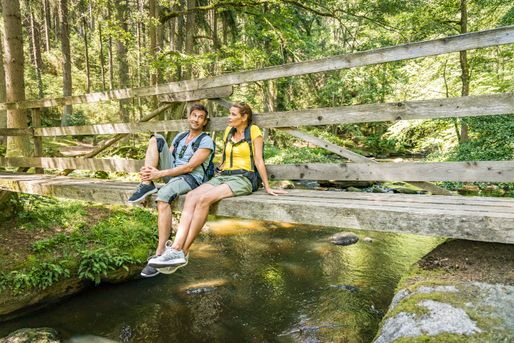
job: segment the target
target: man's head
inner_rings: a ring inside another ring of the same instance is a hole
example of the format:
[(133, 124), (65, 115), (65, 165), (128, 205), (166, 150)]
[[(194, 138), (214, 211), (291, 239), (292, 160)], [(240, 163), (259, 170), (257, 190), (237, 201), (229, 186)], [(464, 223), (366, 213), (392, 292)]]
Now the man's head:
[(195, 104), (191, 107), (188, 118), (189, 124), (191, 130), (198, 130), (202, 131), (207, 124), (209, 123), (208, 110), (203, 105), (199, 104)]

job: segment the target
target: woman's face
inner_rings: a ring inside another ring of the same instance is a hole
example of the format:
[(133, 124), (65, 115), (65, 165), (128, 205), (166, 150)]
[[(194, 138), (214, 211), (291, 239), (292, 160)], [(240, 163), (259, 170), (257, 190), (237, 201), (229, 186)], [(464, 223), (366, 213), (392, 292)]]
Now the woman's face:
[(228, 119), (228, 125), (232, 127), (237, 127), (241, 126), (246, 125), (247, 116), (240, 113), (240, 109), (236, 107), (231, 107), (229, 111), (230, 111), (230, 113)]

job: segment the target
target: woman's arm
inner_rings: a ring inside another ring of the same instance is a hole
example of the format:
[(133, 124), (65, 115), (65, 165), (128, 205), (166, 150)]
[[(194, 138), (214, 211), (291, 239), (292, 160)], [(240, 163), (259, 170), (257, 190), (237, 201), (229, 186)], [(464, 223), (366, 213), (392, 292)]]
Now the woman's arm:
[(275, 190), (271, 189), (269, 185), (267, 173), (264, 162), (263, 157), (263, 136), (258, 136), (253, 140), (254, 152), (254, 163), (256, 168), (260, 175), (266, 192), (271, 195), (287, 194), (287, 192), (283, 190)]

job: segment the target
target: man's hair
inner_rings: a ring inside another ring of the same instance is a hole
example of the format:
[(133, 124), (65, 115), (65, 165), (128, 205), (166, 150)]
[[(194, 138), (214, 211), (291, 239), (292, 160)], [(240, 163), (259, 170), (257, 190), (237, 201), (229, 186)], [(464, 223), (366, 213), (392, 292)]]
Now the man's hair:
[(197, 110), (202, 111), (205, 113), (205, 123), (203, 127), (204, 128), (210, 123), (209, 113), (207, 109), (204, 105), (200, 104), (194, 104), (191, 108), (189, 112), (189, 116), (193, 111)]
[(247, 122), (247, 126), (251, 126), (252, 124), (252, 115), (253, 113), (251, 108), (247, 103), (243, 102), (236, 102), (231, 105), (231, 107), (234, 107), (239, 109), (241, 115), (246, 114), (248, 118)]
[(194, 104), (191, 108), (189, 112), (190, 115), (194, 110), (198, 110), (202, 111), (206, 114), (206, 118), (208, 118), (209, 114), (207, 109), (204, 105), (200, 104)]

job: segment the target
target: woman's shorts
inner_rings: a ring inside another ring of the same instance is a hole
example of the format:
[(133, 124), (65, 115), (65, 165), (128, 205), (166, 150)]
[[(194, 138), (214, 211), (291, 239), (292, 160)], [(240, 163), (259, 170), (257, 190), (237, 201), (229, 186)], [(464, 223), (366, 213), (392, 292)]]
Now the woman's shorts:
[(247, 195), (252, 193), (252, 185), (249, 179), (242, 175), (223, 175), (219, 176), (216, 176), (206, 183), (214, 186), (218, 186), (223, 184), (227, 184), (230, 188), (235, 196)]

